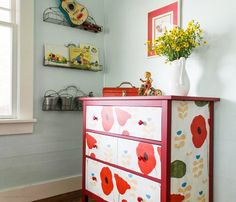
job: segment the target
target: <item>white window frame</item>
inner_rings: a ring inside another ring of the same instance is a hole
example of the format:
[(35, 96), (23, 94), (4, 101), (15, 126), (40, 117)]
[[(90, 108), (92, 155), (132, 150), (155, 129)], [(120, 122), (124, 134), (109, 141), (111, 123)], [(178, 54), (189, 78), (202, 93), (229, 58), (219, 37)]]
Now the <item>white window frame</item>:
[(34, 0), (16, 0), (17, 2), (16, 6), (17, 32), (17, 60), (14, 59), (13, 64), (16, 64), (17, 72), (16, 79), (17, 83), (13, 89), (17, 98), (16, 107), (15, 117), (11, 119), (0, 119), (0, 135), (18, 134), (22, 134), (33, 133), (33, 123), (37, 121), (33, 117), (33, 80), (34, 58)]

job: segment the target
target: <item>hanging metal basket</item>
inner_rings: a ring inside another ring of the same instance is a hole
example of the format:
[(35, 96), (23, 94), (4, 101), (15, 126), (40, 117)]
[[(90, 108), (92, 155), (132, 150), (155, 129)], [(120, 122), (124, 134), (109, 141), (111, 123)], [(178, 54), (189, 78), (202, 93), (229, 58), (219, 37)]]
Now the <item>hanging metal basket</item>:
[(47, 90), (44, 95), (43, 99), (42, 110), (45, 111), (82, 111), (83, 109), (83, 104), (81, 100), (79, 99), (82, 97), (93, 97), (93, 93), (91, 91), (88, 95), (81, 90), (79, 89), (75, 86), (69, 86), (64, 89), (59, 90), (58, 92), (54, 90)]

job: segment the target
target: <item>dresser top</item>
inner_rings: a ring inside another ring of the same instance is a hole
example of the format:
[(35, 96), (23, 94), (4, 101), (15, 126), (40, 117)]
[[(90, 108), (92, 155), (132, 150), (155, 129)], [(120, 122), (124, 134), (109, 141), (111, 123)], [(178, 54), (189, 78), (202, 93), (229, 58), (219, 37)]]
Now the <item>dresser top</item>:
[(120, 97), (122, 96), (117, 96), (115, 97), (86, 97), (80, 98), (80, 100), (85, 101), (104, 101), (124, 100), (171, 100), (188, 101), (220, 101), (220, 98), (210, 97), (202, 97), (184, 96), (126, 96)]

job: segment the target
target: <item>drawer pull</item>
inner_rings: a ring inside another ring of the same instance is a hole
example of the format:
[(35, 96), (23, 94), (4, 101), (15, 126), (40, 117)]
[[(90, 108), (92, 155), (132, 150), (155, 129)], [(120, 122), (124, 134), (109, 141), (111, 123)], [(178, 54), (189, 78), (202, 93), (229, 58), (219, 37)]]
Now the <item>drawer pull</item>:
[(145, 122), (141, 120), (139, 120), (138, 124), (141, 125), (145, 125)]
[(143, 158), (144, 157), (140, 156), (138, 158), (139, 161), (143, 160)]
[(93, 148), (97, 149), (99, 147), (97, 145), (93, 145)]
[(97, 181), (97, 178), (93, 176), (92, 179), (93, 181)]
[(98, 117), (94, 116), (93, 115), (93, 120), (98, 120)]
[(145, 152), (143, 156), (140, 156), (138, 157), (139, 161), (144, 161), (144, 162), (148, 160), (148, 154)]
[(144, 156), (139, 156), (138, 159), (140, 161), (144, 161), (144, 162), (148, 160), (145, 156), (143, 157)]
[(143, 202), (143, 198), (142, 197), (138, 197), (137, 200), (139, 202)]

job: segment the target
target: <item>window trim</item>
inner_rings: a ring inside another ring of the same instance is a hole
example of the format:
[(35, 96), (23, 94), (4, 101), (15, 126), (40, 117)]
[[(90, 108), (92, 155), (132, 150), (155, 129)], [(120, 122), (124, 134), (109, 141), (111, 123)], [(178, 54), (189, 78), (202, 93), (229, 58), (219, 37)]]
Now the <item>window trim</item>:
[(17, 106), (16, 117), (18, 118), (12, 119), (0, 119), (0, 135), (18, 134), (22, 134), (33, 133), (33, 124), (37, 121), (33, 117), (33, 86), (34, 82), (33, 78), (34, 68), (34, 1), (30, 0), (19, 0), (20, 3), (17, 2), (16, 9), (17, 19), (21, 19), (15, 23), (18, 25), (17, 34), (17, 59), (17, 83), (16, 87), (17, 95)]

